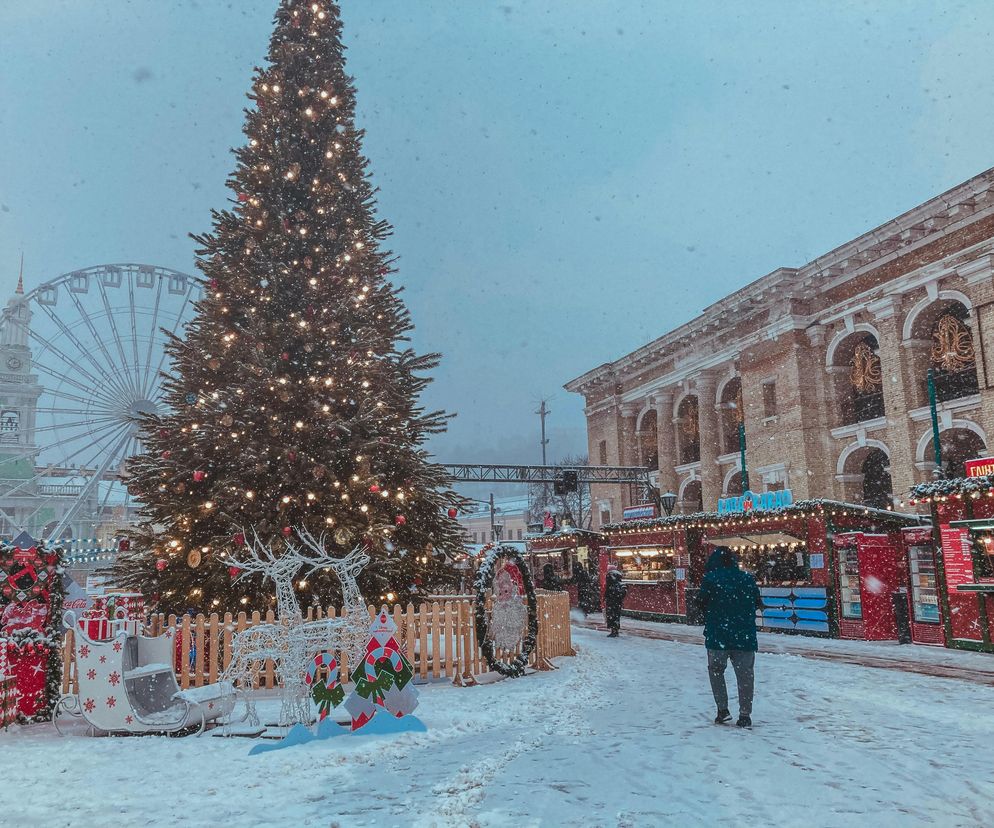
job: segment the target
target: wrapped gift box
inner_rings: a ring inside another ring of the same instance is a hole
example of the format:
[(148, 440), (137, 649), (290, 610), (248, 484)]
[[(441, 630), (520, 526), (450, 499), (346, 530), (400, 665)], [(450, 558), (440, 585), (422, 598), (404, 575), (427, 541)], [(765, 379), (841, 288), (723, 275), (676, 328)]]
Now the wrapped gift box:
[(89, 638), (94, 641), (106, 640), (112, 637), (111, 625), (111, 621), (105, 617), (89, 617), (85, 616), (78, 621), (79, 629)]

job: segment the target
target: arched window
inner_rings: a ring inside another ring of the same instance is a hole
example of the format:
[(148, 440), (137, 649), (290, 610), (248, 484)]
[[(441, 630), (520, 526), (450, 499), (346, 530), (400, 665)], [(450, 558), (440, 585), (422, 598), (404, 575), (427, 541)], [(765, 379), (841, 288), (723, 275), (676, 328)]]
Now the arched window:
[(652, 470), (658, 469), (658, 440), (657, 415), (655, 409), (651, 409), (642, 416), (638, 437), (640, 448), (641, 464)]
[(884, 416), (882, 369), (877, 338), (874, 334), (866, 330), (858, 330), (845, 338), (834, 348), (830, 367), (839, 408), (838, 415), (840, 425), (849, 425), (874, 419)]
[(7, 409), (0, 411), (0, 444), (16, 444), (18, 441), (19, 423), (19, 411)]
[(720, 409), (721, 413), (722, 453), (727, 454), (739, 452), (739, 426), (744, 422), (744, 409), (742, 395), (742, 387), (740, 378), (736, 377), (725, 384), (721, 392)]
[(882, 443), (876, 445), (850, 446), (843, 453), (844, 459), (840, 456), (839, 479), (845, 487), (843, 497), (846, 501), (860, 503), (877, 508), (885, 509), (893, 504), (893, 493), (888, 454)]
[(686, 464), (700, 461), (699, 405), (698, 397), (692, 395), (684, 398), (678, 407), (677, 425), (680, 450), (680, 464)]
[(692, 480), (684, 487), (681, 502), (682, 511), (686, 514), (694, 513), (703, 511), (702, 487), (700, 480)]
[[(983, 456), (986, 452), (984, 441), (979, 434), (967, 428), (955, 427), (941, 431), (940, 438), (943, 472), (944, 476), (950, 478), (960, 478), (965, 477), (965, 465), (966, 461)], [(934, 456), (933, 442), (930, 437), (925, 445), (923, 457), (927, 461), (931, 461)]]
[(893, 504), (892, 496), (893, 492), (888, 456), (881, 450), (875, 448), (868, 452), (862, 464), (863, 483), (862, 501), (865, 505), (883, 509), (887, 508)]
[(744, 494), (743, 487), (742, 473), (739, 471), (733, 474), (729, 479), (724, 496), (727, 497), (738, 497)]
[(968, 311), (961, 303), (953, 302), (935, 320), (931, 329), (930, 367), (933, 371), (937, 400), (941, 402), (972, 395), (978, 392), (975, 354), (970, 330), (965, 321), (968, 317)]

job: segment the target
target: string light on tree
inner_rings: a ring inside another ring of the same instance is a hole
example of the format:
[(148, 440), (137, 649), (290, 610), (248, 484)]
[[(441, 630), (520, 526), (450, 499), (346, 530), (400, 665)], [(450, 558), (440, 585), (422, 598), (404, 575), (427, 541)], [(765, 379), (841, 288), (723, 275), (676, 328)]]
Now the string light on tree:
[[(377, 216), (355, 114), (355, 88), (345, 69), (337, 4), (281, 0), (266, 65), (253, 79), (243, 145), (235, 151), (231, 207), (214, 213), (214, 231), (198, 238), (198, 265), (210, 287), (182, 339), (169, 343), (170, 375), (164, 384), (171, 413), (147, 421), (142, 435), (146, 452), (130, 466), (130, 490), (145, 507), (129, 553), (120, 556), (114, 577), (123, 585), (163, 596), (162, 610), (267, 608), (269, 591), (260, 578), (241, 577), (236, 590), (223, 559), (245, 543), (236, 527), (256, 526), (265, 542), (281, 541), (288, 525), (327, 530), (343, 550), (362, 537), (371, 559), (361, 588), (369, 594), (410, 595), (415, 582), (428, 590), (444, 586), (452, 574), (443, 559), (461, 549), (461, 532), (454, 519), (464, 501), (453, 492), (443, 468), (425, 461), (423, 443), (446, 426), (443, 412), (423, 412), (418, 400), (439, 357), (416, 354), (407, 344), (413, 325), (393, 283), (394, 257), (383, 245), (391, 227)], [(306, 592), (324, 605), (339, 600), (338, 580), (319, 572), (307, 579)], [(167, 542), (171, 562), (160, 571), (155, 564)], [(431, 541), (440, 557), (401, 553), (424, 549)], [(190, 551), (198, 553), (196, 570), (185, 564)]]

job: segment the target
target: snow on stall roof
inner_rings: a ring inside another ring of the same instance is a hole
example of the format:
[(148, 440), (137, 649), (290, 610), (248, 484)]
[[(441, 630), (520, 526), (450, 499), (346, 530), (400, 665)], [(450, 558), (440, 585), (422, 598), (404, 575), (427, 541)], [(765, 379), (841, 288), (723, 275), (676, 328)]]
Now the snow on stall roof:
[(803, 512), (818, 511), (829, 512), (844, 511), (850, 514), (867, 516), (879, 520), (910, 527), (929, 524), (930, 520), (928, 515), (901, 513), (895, 511), (825, 499), (811, 499), (796, 502), (785, 508), (736, 513), (701, 512), (611, 523), (602, 526), (602, 531), (611, 532), (625, 529), (645, 530), (662, 529), (687, 523), (718, 522), (731, 524), (761, 521), (765, 519), (800, 517)]

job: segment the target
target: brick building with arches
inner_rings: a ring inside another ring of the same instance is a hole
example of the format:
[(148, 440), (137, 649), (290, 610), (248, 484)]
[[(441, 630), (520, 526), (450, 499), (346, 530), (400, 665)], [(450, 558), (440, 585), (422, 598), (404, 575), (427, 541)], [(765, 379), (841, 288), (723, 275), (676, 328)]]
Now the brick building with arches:
[[(931, 479), (934, 467), (927, 374), (933, 370), (945, 474), (962, 474), (963, 462), (992, 448), (994, 424), (994, 169), (987, 171), (798, 268), (780, 268), (715, 303), (696, 318), (639, 349), (568, 382), (565, 389), (585, 396), (590, 461), (606, 465), (649, 465), (661, 490), (676, 492), (678, 512), (714, 511), (719, 497), (742, 494), (738, 426), (744, 426), (750, 490), (757, 492), (791, 488), (795, 499), (828, 498), (884, 508), (907, 497), (912, 485)], [(629, 492), (594, 486), (594, 527), (620, 519)]]

